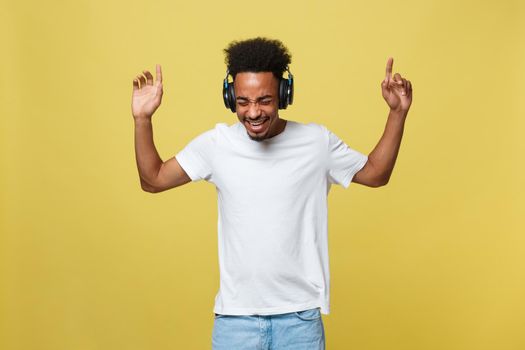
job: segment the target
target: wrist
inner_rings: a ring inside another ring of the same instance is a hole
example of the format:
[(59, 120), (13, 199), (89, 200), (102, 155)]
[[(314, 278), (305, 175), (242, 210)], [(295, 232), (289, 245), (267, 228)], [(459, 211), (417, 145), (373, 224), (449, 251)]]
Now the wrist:
[(401, 119), (405, 119), (408, 113), (408, 110), (394, 109), (390, 109), (389, 116), (391, 116), (395, 118)]
[(134, 117), (134, 122), (135, 126), (151, 125), (151, 118), (141, 117)]

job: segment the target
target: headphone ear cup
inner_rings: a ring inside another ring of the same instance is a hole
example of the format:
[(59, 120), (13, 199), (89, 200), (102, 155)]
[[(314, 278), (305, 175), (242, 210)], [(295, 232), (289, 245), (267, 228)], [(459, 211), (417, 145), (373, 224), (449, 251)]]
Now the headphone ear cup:
[(288, 98), (287, 94), (288, 88), (288, 81), (284, 79), (281, 78), (279, 84), (279, 109), (286, 109), (288, 104)]
[(236, 105), (235, 94), (234, 89), (233, 82), (230, 84), (228, 84), (228, 99), (229, 107), (232, 112), (236, 112)]
[(293, 104), (294, 86), (293, 77), (290, 77), (289, 79), (289, 83), (288, 87), (289, 91), (287, 98), (289, 99), (287, 101), (289, 105)]
[(227, 77), (226, 77), (223, 82), (223, 87), (222, 92), (223, 96), (223, 100), (225, 107), (229, 109), (233, 112), (237, 111), (236, 110), (235, 95), (234, 93), (233, 82), (228, 82)]
[(230, 108), (229, 103), (228, 88), (228, 84), (227, 79), (225, 79), (222, 86), (222, 90), (223, 100), (225, 107), (229, 109)]

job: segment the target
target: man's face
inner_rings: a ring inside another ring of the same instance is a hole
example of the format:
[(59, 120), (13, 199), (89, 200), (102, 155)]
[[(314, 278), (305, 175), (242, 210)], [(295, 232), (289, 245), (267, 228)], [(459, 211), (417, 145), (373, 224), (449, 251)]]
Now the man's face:
[(236, 74), (234, 81), (234, 87), (236, 99), (236, 111), (239, 121), (243, 124), (247, 131), (248, 136), (253, 140), (260, 141), (273, 136), (281, 129), (282, 123), (278, 115), (278, 81), (272, 72), (242, 72)]

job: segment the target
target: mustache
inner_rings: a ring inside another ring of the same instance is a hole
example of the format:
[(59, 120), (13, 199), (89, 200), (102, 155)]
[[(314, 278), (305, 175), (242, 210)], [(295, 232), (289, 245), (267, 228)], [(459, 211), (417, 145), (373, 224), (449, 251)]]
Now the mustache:
[(271, 118), (266, 117), (262, 117), (257, 119), (244, 118), (245, 121), (252, 122), (257, 122), (269, 119)]

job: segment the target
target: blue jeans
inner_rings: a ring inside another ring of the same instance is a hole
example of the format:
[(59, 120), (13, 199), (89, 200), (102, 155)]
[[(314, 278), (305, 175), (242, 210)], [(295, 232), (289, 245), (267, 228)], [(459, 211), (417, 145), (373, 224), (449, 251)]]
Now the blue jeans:
[(229, 315), (215, 314), (212, 336), (212, 350), (325, 350), (325, 336), (323, 323), (319, 307), (312, 309), (288, 313), (272, 315)]

